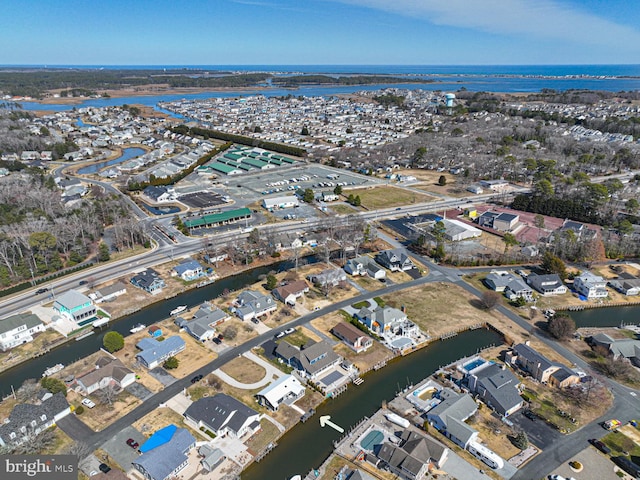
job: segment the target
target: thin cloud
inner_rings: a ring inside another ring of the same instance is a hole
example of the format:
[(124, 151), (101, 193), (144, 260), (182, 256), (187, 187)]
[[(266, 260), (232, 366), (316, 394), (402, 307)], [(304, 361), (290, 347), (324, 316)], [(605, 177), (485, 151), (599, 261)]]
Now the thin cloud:
[(362, 6), (427, 20), (432, 24), (478, 30), (494, 34), (525, 35), (536, 38), (569, 41), (576, 44), (605, 45), (618, 48), (637, 50), (640, 43), (640, 31), (634, 28), (616, 23), (588, 12), (562, 4), (553, 0), (354, 0), (332, 0), (336, 2)]

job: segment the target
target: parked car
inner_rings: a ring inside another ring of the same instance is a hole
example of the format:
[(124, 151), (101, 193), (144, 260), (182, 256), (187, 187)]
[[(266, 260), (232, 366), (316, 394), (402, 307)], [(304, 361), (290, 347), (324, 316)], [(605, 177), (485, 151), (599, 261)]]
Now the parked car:
[(222, 343), (220, 339), (216, 337), (215, 337), (211, 339), (215, 344), (219, 344), (218, 345)]
[(523, 415), (531, 420), (536, 420), (537, 416), (533, 411), (529, 410), (525, 410), (523, 413)]
[(278, 339), (284, 337), (285, 335), (285, 333), (284, 332), (280, 332), (276, 334), (275, 333), (274, 338)]
[(285, 335), (288, 335), (293, 333), (297, 330), (295, 328), (291, 327), (284, 330)]
[(135, 439), (130, 438), (128, 440), (127, 438), (126, 444), (134, 449), (138, 449), (139, 445), (139, 443), (134, 440)]
[(41, 288), (40, 288), (34, 293), (37, 295), (47, 292), (49, 289), (45, 287)]
[(99, 470), (104, 473), (108, 473), (111, 469), (112, 468), (108, 465), (104, 463), (101, 463), (99, 467)]
[(89, 408), (94, 408), (96, 405), (93, 401), (88, 398), (84, 398), (81, 403), (85, 406)]
[(251, 321), (255, 324), (259, 324), (259, 320), (257, 318), (253, 317), (252, 319), (251, 317)]
[(596, 448), (602, 452), (606, 454), (610, 454), (611, 450), (608, 446), (601, 441), (597, 439), (590, 439), (589, 442)]
[(191, 383), (194, 384), (198, 382), (203, 379), (203, 375), (201, 374), (195, 376), (191, 379)]

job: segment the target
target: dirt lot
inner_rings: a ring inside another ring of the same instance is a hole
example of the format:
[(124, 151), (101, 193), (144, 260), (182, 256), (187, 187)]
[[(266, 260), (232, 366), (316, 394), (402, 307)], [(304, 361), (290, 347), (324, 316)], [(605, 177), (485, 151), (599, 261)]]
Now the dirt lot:
[[(102, 430), (105, 426), (109, 425), (142, 403), (139, 399), (125, 391), (121, 391), (110, 406), (108, 403), (103, 403), (99, 400), (97, 395), (92, 395), (91, 398), (96, 403), (96, 407), (90, 409), (85, 407), (83, 414), (80, 415), (80, 419), (90, 428), (95, 431)], [(66, 398), (71, 403), (79, 406), (83, 397), (73, 391), (69, 391)]]
[(361, 204), (364, 208), (372, 210), (386, 208), (409, 205), (419, 203), (423, 203), (435, 200), (432, 196), (424, 194), (420, 194), (410, 190), (391, 186), (381, 186), (370, 188), (349, 190), (345, 192), (347, 195), (360, 196)]
[(184, 417), (168, 407), (158, 407), (150, 413), (134, 422), (132, 426), (149, 438), (154, 433), (170, 424), (174, 424), (179, 427), (185, 428), (198, 440), (206, 439), (210, 441), (210, 437), (203, 433), (192, 428), (184, 422)]
[(222, 371), (236, 380), (242, 383), (254, 383), (264, 378), (266, 371), (262, 366), (244, 357), (237, 357), (224, 365), (221, 369)]

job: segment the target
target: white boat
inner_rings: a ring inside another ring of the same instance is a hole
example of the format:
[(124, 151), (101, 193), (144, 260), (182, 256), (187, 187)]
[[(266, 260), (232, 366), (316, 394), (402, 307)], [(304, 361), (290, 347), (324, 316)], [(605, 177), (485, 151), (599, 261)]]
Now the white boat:
[(177, 307), (170, 312), (170, 315), (173, 316), (178, 314), (182, 312), (187, 309), (187, 307), (186, 305), (182, 305)]
[(58, 372), (64, 369), (64, 365), (60, 363), (52, 367), (47, 368), (42, 375), (42, 377), (46, 377)]
[(146, 325), (139, 323), (135, 325), (130, 329), (130, 333), (136, 333), (141, 331), (145, 329), (146, 327)]
[(301, 475), (295, 475), (293, 476), (288, 480), (301, 480)]

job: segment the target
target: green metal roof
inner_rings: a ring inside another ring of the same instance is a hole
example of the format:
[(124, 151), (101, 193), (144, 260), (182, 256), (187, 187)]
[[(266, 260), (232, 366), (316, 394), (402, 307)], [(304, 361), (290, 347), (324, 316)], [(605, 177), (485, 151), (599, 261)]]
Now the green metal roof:
[(252, 158), (244, 158), (242, 161), (243, 164), (247, 164), (257, 168), (262, 168), (268, 164), (267, 162)]
[(231, 160), (235, 160), (236, 161), (241, 159), (243, 155), (239, 154), (230, 152), (223, 154), (223, 157)]
[(251, 210), (247, 208), (241, 208), (227, 211), (215, 214), (203, 215), (205, 216), (195, 219), (188, 219), (183, 222), (187, 228), (199, 227), (207, 225), (213, 225), (234, 220), (238, 220), (247, 217), (251, 217)]
[(216, 171), (227, 174), (237, 170), (235, 167), (221, 163), (216, 162), (209, 165), (209, 168)]

